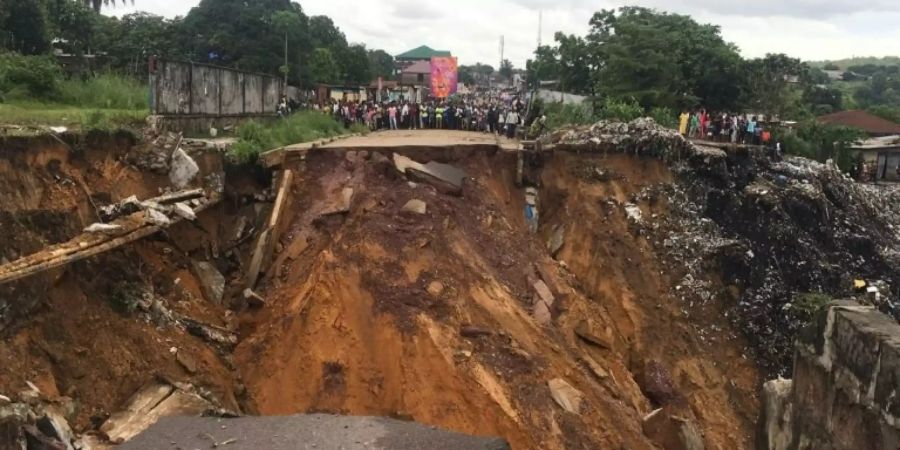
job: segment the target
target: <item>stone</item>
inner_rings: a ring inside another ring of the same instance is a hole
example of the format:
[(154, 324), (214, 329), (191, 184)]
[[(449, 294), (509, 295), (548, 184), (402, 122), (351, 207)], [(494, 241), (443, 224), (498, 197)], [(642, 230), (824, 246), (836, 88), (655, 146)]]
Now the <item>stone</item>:
[(654, 360), (646, 362), (638, 380), (639, 387), (645, 395), (654, 405), (663, 406), (673, 402), (678, 396), (675, 388), (675, 384), (669, 371), (661, 362)]
[(335, 198), (326, 199), (328, 203), (321, 214), (321, 216), (327, 216), (339, 214), (344, 214), (350, 211), (355, 191), (350, 187), (346, 187), (341, 190), (340, 195)]
[(184, 351), (178, 351), (176, 354), (176, 361), (190, 374), (195, 374), (197, 371), (197, 362), (191, 355)]
[(599, 332), (595, 331), (590, 322), (586, 319), (579, 322), (574, 331), (577, 336), (583, 340), (589, 343), (608, 350), (613, 349), (613, 340), (611, 336), (611, 330), (608, 329), (603, 332)]
[(265, 299), (251, 289), (246, 287), (243, 292), (243, 298), (247, 301), (249, 306), (254, 307), (264, 307), (267, 303)]
[(173, 207), (173, 212), (178, 216), (182, 218), (190, 221), (194, 221), (196, 219), (196, 215), (191, 207), (184, 203), (178, 202)]
[(105, 432), (111, 443), (120, 443), (131, 439), (158, 421), (161, 417), (198, 415), (208, 410), (213, 409), (213, 405), (201, 397), (168, 384), (160, 383), (146, 386), (133, 395), (128, 401), (124, 409), (111, 415), (107, 421), (101, 426), (100, 431)]
[(548, 240), (547, 244), (547, 248), (551, 256), (551, 257), (555, 257), (559, 252), (565, 243), (565, 227), (560, 225), (555, 228), (553, 233)]
[(540, 301), (535, 302), (533, 312), (533, 316), (538, 323), (542, 325), (548, 325), (552, 320), (552, 315), (549, 308), (545, 302), (538, 300)]
[(60, 441), (44, 434), (35, 425), (26, 425), (23, 428), (27, 444), (27, 450), (67, 450), (70, 448)]
[(629, 220), (635, 223), (642, 223), (642, 212), (639, 206), (631, 203), (627, 203), (625, 207), (626, 214)]
[(422, 215), (426, 214), (427, 208), (427, 204), (423, 201), (416, 199), (411, 199), (406, 203), (402, 209), (403, 212), (413, 213)]
[(564, 380), (560, 378), (556, 378), (548, 381), (548, 385), (552, 397), (557, 404), (566, 411), (575, 414), (580, 414), (581, 406), (583, 399), (583, 394)]
[(436, 298), (441, 296), (444, 290), (444, 286), (441, 282), (437, 281), (432, 281), (428, 286), (426, 290), (431, 296)]
[(597, 362), (589, 356), (585, 355), (582, 359), (587, 366), (590, 371), (598, 380), (602, 381), (610, 377), (610, 373)]
[(44, 410), (45, 415), (36, 421), (37, 428), (45, 435), (61, 442), (67, 450), (73, 450), (72, 442), (74, 437), (74, 434), (63, 414), (54, 408), (48, 408)]
[(200, 170), (195, 160), (188, 155), (183, 149), (179, 148), (173, 152), (171, 159), (169, 177), (173, 185), (178, 189), (182, 189), (189, 185), (196, 177)]
[(538, 295), (538, 300), (544, 302), (548, 308), (552, 308), (552, 307), (555, 302), (555, 298), (546, 283), (542, 280), (538, 280), (533, 283), (533, 286)]
[(194, 274), (197, 278), (200, 284), (202, 290), (208, 301), (210, 301), (216, 304), (221, 304), (224, 294), (226, 280), (222, 274), (218, 271), (215, 266), (208, 262), (200, 261), (194, 261), (192, 264)]

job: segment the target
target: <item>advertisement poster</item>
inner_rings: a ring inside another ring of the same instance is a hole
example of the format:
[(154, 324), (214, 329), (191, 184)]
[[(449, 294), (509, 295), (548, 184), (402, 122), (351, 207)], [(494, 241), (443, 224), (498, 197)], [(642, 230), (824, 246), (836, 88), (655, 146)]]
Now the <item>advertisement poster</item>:
[(446, 98), (457, 92), (457, 83), (458, 79), (457, 64), (457, 57), (432, 57), (431, 62), (431, 93), (436, 98)]

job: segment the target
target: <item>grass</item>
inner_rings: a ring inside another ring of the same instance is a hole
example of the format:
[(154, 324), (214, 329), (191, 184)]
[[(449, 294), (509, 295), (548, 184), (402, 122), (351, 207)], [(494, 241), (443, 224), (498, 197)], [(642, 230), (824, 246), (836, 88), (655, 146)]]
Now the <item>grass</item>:
[(111, 74), (106, 74), (84, 79), (56, 80), (51, 86), (50, 91), (38, 98), (28, 89), (23, 86), (15, 86), (4, 91), (0, 97), (0, 123), (5, 123), (24, 126), (64, 126), (70, 128), (107, 130), (141, 125), (148, 114), (148, 91), (146, 85), (135, 80)]
[(231, 147), (230, 154), (238, 163), (252, 163), (256, 161), (260, 153), (277, 148), (297, 143), (308, 142), (349, 133), (368, 131), (363, 126), (354, 126), (348, 129), (328, 115), (316, 112), (301, 112), (268, 126), (257, 122), (249, 122), (237, 128), (238, 142)]
[(0, 103), (0, 123), (6, 123), (27, 126), (63, 126), (71, 128), (104, 128), (120, 126), (129, 127), (143, 123), (148, 114), (146, 109), (97, 109), (58, 104), (29, 101), (17, 102)]

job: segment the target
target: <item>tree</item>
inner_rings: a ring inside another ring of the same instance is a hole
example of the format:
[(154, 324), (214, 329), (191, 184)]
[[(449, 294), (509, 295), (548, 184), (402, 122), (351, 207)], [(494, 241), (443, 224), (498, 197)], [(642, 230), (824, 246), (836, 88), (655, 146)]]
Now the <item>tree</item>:
[(380, 77), (386, 80), (393, 79), (395, 67), (394, 57), (383, 50), (367, 50), (367, 57), (372, 75), (375, 78)]
[(67, 0), (48, 1), (48, 15), (51, 35), (56, 38), (60, 38), (67, 51), (73, 54), (80, 55), (90, 48), (96, 30), (99, 15), (81, 2), (74, 2)]
[(9, 49), (26, 55), (35, 55), (47, 52), (50, 47), (50, 41), (48, 37), (48, 25), (46, 19), (46, 12), (42, 3), (32, 0), (5, 0), (1, 8), (5, 20), (0, 23), (0, 44)]
[(745, 63), (748, 90), (747, 105), (755, 111), (782, 116), (796, 106), (797, 99), (791, 93), (791, 85), (810, 78), (805, 74), (809, 67), (798, 59), (789, 57), (784, 54), (769, 54), (765, 57), (754, 59)]
[(593, 77), (597, 92), (603, 96), (624, 99), (633, 98), (646, 108), (657, 106), (681, 108), (699, 106), (715, 109), (737, 109), (741, 98), (741, 59), (735, 46), (724, 41), (717, 26), (698, 23), (688, 16), (664, 13), (641, 7), (623, 7), (616, 11), (607, 10), (596, 13), (590, 21), (591, 30), (585, 40), (588, 55), (585, 60), (596, 72)]
[(274, 13), (271, 20), (275, 30), (284, 35), (284, 63), (280, 70), (284, 76), (284, 84), (288, 85), (288, 77), (290, 70), (288, 51), (289, 49), (289, 35), (291, 31), (299, 29), (302, 25), (302, 20), (296, 11), (292, 10), (282, 10)]
[(340, 69), (332, 54), (331, 50), (322, 47), (314, 49), (309, 60), (309, 70), (312, 83), (331, 83), (337, 80), (340, 76)]
[(372, 70), (369, 62), (368, 53), (364, 45), (360, 44), (355, 44), (348, 47), (344, 56), (343, 61), (340, 65), (342, 70), (343, 81), (351, 84), (366, 85), (372, 81)]

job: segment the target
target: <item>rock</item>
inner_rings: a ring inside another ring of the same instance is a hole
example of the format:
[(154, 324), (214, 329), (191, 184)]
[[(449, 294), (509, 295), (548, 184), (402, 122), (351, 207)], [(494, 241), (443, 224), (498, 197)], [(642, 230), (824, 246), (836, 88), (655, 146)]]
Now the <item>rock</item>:
[(436, 298), (441, 296), (444, 290), (444, 286), (441, 282), (437, 281), (432, 281), (428, 286), (426, 290), (431, 296)]
[(23, 428), (27, 444), (27, 450), (67, 450), (70, 448), (60, 441), (44, 434), (35, 425), (26, 425)]
[(116, 224), (95, 223), (82, 230), (86, 233), (114, 234), (122, 230), (124, 228), (120, 225)]
[(460, 336), (468, 338), (477, 338), (483, 336), (489, 336), (494, 334), (492, 331), (482, 328), (470, 325), (460, 327)]
[(192, 263), (194, 273), (200, 284), (204, 294), (208, 300), (216, 304), (221, 304), (223, 298), (226, 280), (216, 267), (208, 262), (198, 261)]
[(555, 402), (566, 411), (575, 414), (579, 414), (581, 409), (581, 404), (583, 400), (583, 394), (564, 380), (559, 378), (548, 381), (548, 386), (551, 392), (551, 395)]
[(322, 217), (339, 214), (344, 214), (349, 212), (351, 208), (355, 190), (350, 187), (346, 187), (341, 190), (340, 196), (336, 198), (332, 195), (327, 200), (328, 203), (321, 214)]
[(537, 280), (533, 285), (534, 288), (538, 295), (538, 300), (546, 304), (547, 308), (551, 308), (555, 302), (555, 298), (546, 283), (542, 280)]
[(605, 380), (610, 376), (609, 372), (598, 363), (594, 359), (589, 356), (585, 355), (582, 359), (587, 366), (591, 373), (601, 381)]
[(426, 214), (427, 208), (426, 203), (420, 200), (416, 199), (411, 199), (406, 203), (402, 209), (403, 212), (413, 213), (422, 215)]
[(670, 414), (666, 409), (660, 408), (650, 413), (643, 419), (642, 428), (645, 435), (661, 448), (668, 450), (704, 450), (705, 445), (701, 434), (692, 420)]
[(565, 241), (565, 226), (558, 225), (555, 229), (553, 233), (550, 237), (547, 243), (547, 248), (551, 256), (551, 257), (555, 257), (564, 245)]
[(192, 221), (196, 219), (196, 215), (191, 207), (184, 203), (178, 202), (173, 207), (173, 212), (178, 216), (182, 218), (187, 220)]
[(246, 287), (243, 292), (243, 298), (247, 301), (249, 306), (258, 308), (266, 306), (266, 300), (251, 289)]
[(414, 177), (420, 181), (429, 182), (436, 185), (439, 189), (446, 187), (455, 192), (459, 192), (465, 179), (467, 176), (465, 172), (453, 166), (432, 161), (426, 164), (422, 164), (400, 154), (394, 153), (393, 158), (394, 165), (400, 172)]
[(533, 316), (538, 323), (542, 325), (549, 324), (552, 320), (552, 315), (549, 308), (545, 302), (539, 300), (535, 302), (533, 310)]
[(110, 442), (119, 443), (130, 440), (163, 417), (172, 416), (179, 416), (198, 415), (208, 410), (214, 409), (211, 403), (199, 396), (168, 384), (153, 384), (144, 387), (133, 395), (128, 401), (123, 410), (112, 414), (106, 422), (99, 429), (109, 437)]
[(635, 223), (642, 223), (642, 212), (639, 206), (631, 203), (627, 203), (625, 207), (626, 214), (629, 220)]
[(603, 332), (596, 332), (588, 320), (581, 320), (574, 330), (575, 334), (580, 338), (589, 343), (608, 350), (613, 349), (613, 340), (611, 334), (611, 330), (607, 329)]
[(179, 148), (172, 153), (169, 176), (170, 180), (177, 189), (182, 189), (190, 184), (198, 174), (200, 169), (196, 162), (183, 149)]
[(193, 374), (197, 372), (197, 364), (195, 359), (185, 351), (178, 351), (176, 354), (176, 360), (189, 374)]
[(670, 403), (678, 397), (673, 380), (670, 373), (666, 367), (658, 361), (652, 360), (647, 362), (638, 380), (639, 387), (648, 399), (655, 405), (660, 406), (664, 406)]

